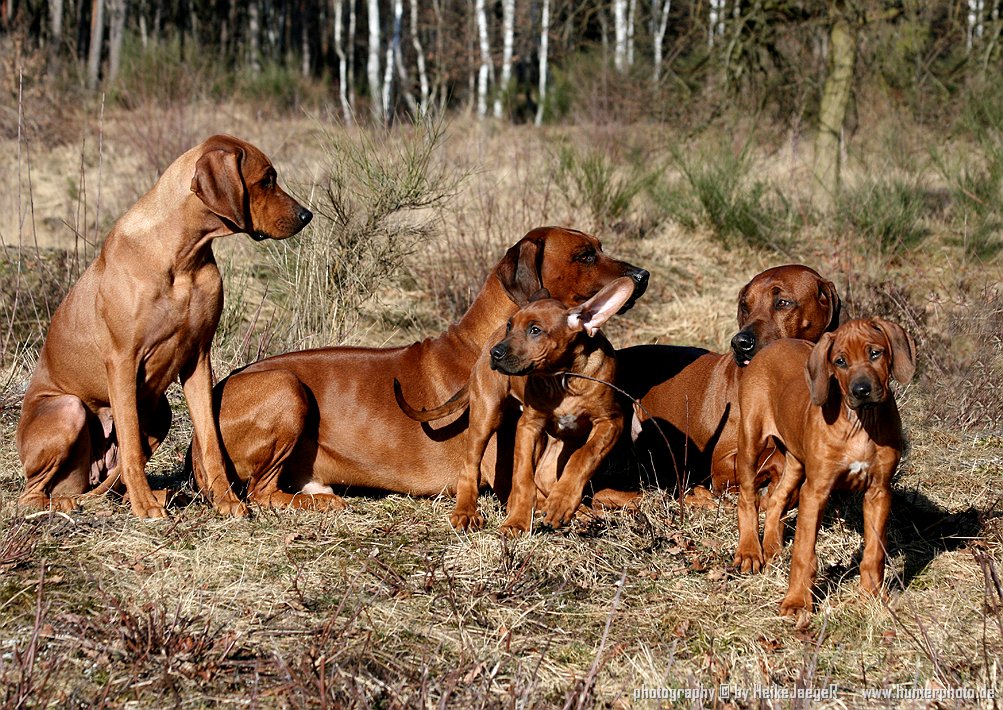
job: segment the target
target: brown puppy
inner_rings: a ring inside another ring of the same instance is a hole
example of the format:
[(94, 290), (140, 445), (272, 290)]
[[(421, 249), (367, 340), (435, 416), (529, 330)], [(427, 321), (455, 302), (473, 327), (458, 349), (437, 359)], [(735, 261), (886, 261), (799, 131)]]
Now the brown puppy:
[[(765, 348), (748, 367), (739, 386), (741, 416), (738, 463), (740, 490), (738, 513), (740, 540), (733, 564), (743, 572), (758, 571), (783, 548), (781, 518), (799, 484), (801, 489), (788, 592), (780, 608), (783, 616), (812, 608), (812, 590), (817, 566), (815, 543), (822, 515), (832, 490), (837, 487), (864, 491), (864, 550), (860, 568), (861, 584), (867, 592), (876, 595), (882, 586), (886, 545), (885, 530), (891, 499), (890, 483), (903, 447), (900, 417), (889, 384), (890, 377), (907, 384), (915, 371), (915, 349), (911, 337), (899, 326), (879, 318), (848, 321), (814, 345), (798, 340), (781, 340)], [(756, 460), (772, 440), (786, 456), (782, 478), (766, 503), (766, 520), (762, 548), (759, 541), (756, 501)]]
[(246, 507), (233, 495), (227, 482), (211, 400), (213, 381), (209, 349), (222, 311), (222, 281), (212, 253), (212, 239), (244, 231), (255, 239), (291, 237), (310, 221), (312, 214), (278, 187), (273, 166), (260, 150), (238, 138), (213, 136), (172, 163), (151, 190), (117, 221), (105, 240), (99, 255), (78, 280), (55, 313), (25, 397), (16, 442), (27, 480), (20, 504), (72, 510), (80, 493), (101, 492), (123, 482), (134, 514), (141, 517), (164, 517), (163, 503), (151, 492), (144, 465), (169, 430), (171, 414), (164, 392), (173, 379), (180, 377), (193, 423), (196, 444), (205, 463), (202, 486), (212, 492), (218, 510), (228, 514), (246, 515)]
[(570, 520), (581, 501), (582, 490), (623, 429), (623, 413), (610, 387), (594, 380), (611, 383), (616, 373), (613, 347), (598, 329), (631, 298), (635, 287), (630, 278), (620, 278), (610, 284), (584, 304), (570, 309), (546, 295), (525, 305), (489, 340), (497, 344), (485, 348), (473, 369), (469, 383), (442, 406), (428, 411), (415, 411), (403, 398), (399, 382), (394, 380), (395, 398), (408, 416), (419, 421), (433, 421), (468, 407), (470, 414), (466, 461), (457, 486), (457, 502), (450, 521), (454, 527), (480, 529), (485, 523), (477, 508), (482, 457), (489, 440), (502, 423), (505, 401), (510, 395), (524, 404), (517, 430), (513, 487), (508, 503), (509, 515), (501, 529), (508, 534), (529, 531), (535, 499), (534, 470), (544, 443), (543, 432), (581, 447), (571, 456), (563, 476), (546, 498), (544, 523), (557, 528)]
[[(533, 230), (511, 248), (489, 276), (480, 294), (462, 319), (441, 336), (406, 347), (382, 348), (335, 347), (287, 354), (265, 359), (231, 375), (216, 387), (220, 402), (220, 432), (235, 475), (247, 484), (249, 498), (263, 505), (334, 509), (345, 503), (333, 493), (333, 486), (354, 486), (420, 495), (434, 495), (454, 489), (466, 452), (466, 420), (461, 416), (435, 429), (408, 418), (395, 402), (389, 387), (378, 385), (396, 377), (413, 403), (441, 402), (461, 388), (493, 332), (519, 309), (507, 294), (521, 294), (523, 299), (544, 288), (565, 305), (581, 304), (610, 282), (626, 275), (634, 281), (634, 299), (646, 289), (648, 272), (603, 254), (598, 239), (578, 231), (551, 227)], [(494, 446), (489, 446), (484, 465), (485, 479), (494, 486)], [(202, 463), (193, 455), (196, 470)]]
[[(663, 431), (680, 440), (672, 446), (671, 459), (696, 474), (694, 482), (701, 483), (709, 478), (714, 491), (721, 491), (736, 485), (734, 458), (737, 448), (737, 418), (735, 410), (739, 382), (743, 369), (763, 346), (780, 338), (801, 338), (814, 341), (838, 325), (840, 302), (834, 285), (805, 265), (787, 265), (769, 269), (757, 275), (741, 290), (738, 300), (738, 332), (732, 340), (732, 354), (723, 355), (692, 348), (665, 346), (638, 346), (619, 350), (617, 355), (621, 373), (620, 385), (641, 401), (631, 428), (639, 446), (663, 457), (667, 454), (661, 435), (649, 420), (653, 418)], [(659, 460), (655, 465), (672, 466), (672, 461)]]

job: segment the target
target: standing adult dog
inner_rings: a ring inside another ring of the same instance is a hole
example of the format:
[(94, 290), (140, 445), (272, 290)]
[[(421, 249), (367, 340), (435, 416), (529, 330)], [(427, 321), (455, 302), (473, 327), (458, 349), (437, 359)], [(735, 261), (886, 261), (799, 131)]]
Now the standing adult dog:
[[(460, 321), (438, 337), (405, 347), (387, 348), (335, 347), (289, 353), (259, 361), (233, 374), (217, 386), (221, 436), (235, 476), (246, 485), (249, 499), (265, 506), (337, 510), (345, 504), (332, 488), (349, 486), (431, 496), (454, 489), (465, 458), (467, 418), (463, 413), (436, 428), (410, 419), (396, 404), (390, 382), (397, 378), (413, 404), (421, 408), (443, 402), (466, 383), (483, 348), (494, 331), (519, 309), (509, 294), (524, 301), (543, 287), (566, 306), (582, 303), (618, 277), (629, 276), (635, 284), (632, 302), (647, 288), (648, 272), (605, 255), (597, 238), (574, 230), (550, 227), (533, 230), (509, 250), (489, 276), (479, 295)], [(484, 480), (494, 485), (494, 447), (485, 456)], [(192, 455), (196, 472), (203, 465), (197, 455)]]
[[(782, 341), (769, 346), (750, 366), (739, 387), (741, 414), (737, 471), (740, 485), (738, 517), (740, 539), (733, 564), (743, 572), (758, 571), (782, 550), (782, 513), (791, 505), (793, 493), (801, 486), (788, 592), (780, 608), (783, 616), (812, 610), (812, 592), (817, 566), (815, 546), (822, 515), (831, 492), (838, 487), (864, 492), (864, 549), (859, 571), (863, 590), (877, 596), (883, 582), (886, 544), (885, 530), (890, 508), (892, 478), (903, 448), (902, 422), (888, 381), (910, 382), (915, 370), (914, 340), (899, 326), (880, 318), (853, 320), (824, 335), (816, 345), (796, 340)], [(756, 459), (774, 441), (786, 458), (782, 477), (767, 502), (763, 542), (760, 546), (756, 493)]]
[[(641, 402), (633, 427), (638, 446), (654, 455), (656, 468), (678, 466), (694, 473), (694, 483), (703, 483), (709, 478), (713, 488), (718, 492), (737, 484), (734, 469), (738, 429), (735, 414), (739, 381), (743, 369), (762, 347), (781, 338), (799, 338), (815, 342), (826, 332), (838, 327), (840, 300), (834, 285), (806, 265), (786, 265), (769, 269), (757, 275), (740, 291), (738, 299), (738, 322), (740, 330), (733, 338), (731, 354), (717, 354), (694, 348), (649, 345), (630, 347), (617, 351), (621, 385)], [(669, 435), (672, 451), (666, 452), (662, 433)]]
[(25, 397), (17, 434), (17, 446), (27, 480), (20, 504), (72, 510), (80, 493), (103, 491), (123, 483), (133, 511), (138, 517), (164, 517), (164, 503), (153, 493), (145, 474), (145, 463), (170, 429), (171, 411), (164, 393), (171, 381), (180, 376), (194, 428), (195, 444), (204, 463), (202, 486), (212, 491), (218, 510), (233, 515), (247, 514), (228, 486), (211, 404), (213, 380), (209, 349), (222, 311), (222, 282), (211, 247), (214, 238), (244, 232), (256, 239), (283, 239), (298, 233), (313, 215), (277, 186), (276, 172), (267, 157), (254, 146), (230, 136), (216, 135), (182, 155), (168, 167), (152, 189), (115, 223), (99, 254), (64, 299), (54, 315)]

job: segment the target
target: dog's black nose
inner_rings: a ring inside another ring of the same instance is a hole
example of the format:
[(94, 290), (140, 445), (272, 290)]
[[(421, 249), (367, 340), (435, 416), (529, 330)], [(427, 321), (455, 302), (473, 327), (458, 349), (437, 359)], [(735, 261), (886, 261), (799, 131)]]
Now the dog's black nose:
[(746, 354), (753, 352), (756, 346), (756, 338), (754, 334), (748, 331), (743, 331), (738, 332), (733, 338), (731, 342), (733, 350), (737, 353)]
[(640, 268), (635, 268), (633, 272), (629, 274), (632, 279), (639, 285), (644, 284), (646, 285), (648, 281), (650, 275), (648, 271)]
[(496, 361), (500, 361), (506, 356), (507, 352), (507, 348), (501, 343), (500, 343), (491, 348), (490, 353), (492, 360)]
[(865, 380), (859, 380), (851, 383), (851, 393), (858, 399), (864, 399), (870, 396), (872, 391), (871, 383)]
[(297, 211), (297, 217), (303, 226), (305, 226), (312, 220), (313, 214), (311, 211), (301, 206)]

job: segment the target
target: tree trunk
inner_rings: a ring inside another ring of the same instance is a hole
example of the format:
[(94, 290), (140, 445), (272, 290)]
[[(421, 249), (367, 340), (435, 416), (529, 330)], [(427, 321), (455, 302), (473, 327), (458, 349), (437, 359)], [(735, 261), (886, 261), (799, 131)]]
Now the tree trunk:
[(393, 120), (393, 105), (392, 100), (393, 82), (394, 58), (396, 49), (399, 45), (401, 26), (401, 20), (403, 11), (402, 0), (394, 0), (394, 14), (392, 34), (391, 39), (387, 46), (382, 92), (382, 101), (384, 113), (384, 120), (388, 126)]
[(121, 53), (124, 34), (124, 29), (128, 4), (127, 0), (108, 0), (109, 4), (109, 68), (105, 83), (107, 87), (113, 85), (117, 78), (121, 63)]
[(261, 73), (260, 44), (260, 17), (258, 0), (252, 0), (248, 6), (248, 63), (251, 70), (252, 74), (257, 75)]
[(345, 125), (350, 126), (354, 124), (353, 115), (351, 106), (348, 99), (348, 72), (343, 40), (343, 0), (332, 0), (332, 10), (334, 17), (334, 48), (338, 61), (339, 97)]
[(413, 117), (417, 120), (419, 109), (411, 88), (412, 83), (404, 61), (402, 47), (402, 32), (403, 0), (395, 0), (394, 8), (395, 14), (393, 38), (392, 46), (394, 63), (397, 69), (397, 73), (400, 81), (399, 90), (405, 101)]
[(487, 94), (491, 63), (490, 49), (487, 20), (485, 5), (485, 0), (475, 0), (475, 12), (478, 34), (480, 57), (480, 64), (478, 72), (477, 93), (477, 116), (482, 119), (487, 113)]
[(627, 21), (627, 35), (626, 60), (627, 66), (633, 66), (634, 62), (634, 44), (635, 28), (637, 0), (629, 0), (628, 4)]
[(548, 56), (550, 12), (550, 0), (543, 0), (541, 19), (541, 30), (539, 54), (539, 101), (534, 125), (541, 126), (545, 110), (547, 86)]
[(623, 73), (626, 67), (627, 45), (627, 24), (626, 20), (627, 8), (627, 0), (614, 0), (614, 18), (615, 34), (614, 65), (617, 72)]
[(663, 48), (664, 38), (667, 28), (671, 4), (671, 0), (654, 0), (653, 12), (661, 2), (661, 6), (657, 13), (658, 23), (656, 26), (654, 34), (654, 69), (653, 78), (655, 83), (659, 82), (661, 76), (661, 72), (663, 61)]
[(708, 47), (712, 47), (716, 36), (722, 33), (723, 29), (723, 22), (725, 11), (726, 0), (710, 0), (709, 7)]
[(63, 36), (62, 32), (63, 28), (63, 0), (49, 0), (48, 4), (49, 14), (50, 33), (53, 46), (53, 52), (58, 53), (62, 44)]
[(412, 35), (412, 43), (415, 49), (421, 94), (419, 112), (423, 115), (428, 111), (429, 107), (430, 89), (424, 50), (420, 40), (419, 25), (418, 0), (410, 0), (411, 27)]
[(104, 17), (104, 0), (92, 0), (92, 8), (87, 69), (87, 85), (90, 90), (95, 90), (98, 84), (103, 39)]
[(853, 76), (857, 49), (853, 30), (848, 20), (839, 14), (831, 26), (829, 46), (829, 71), (825, 82), (820, 108), (819, 125), (815, 153), (815, 177), (821, 204), (830, 208), (838, 194), (840, 186), (841, 134), (853, 86)]
[(378, 0), (367, 0), (368, 9), (369, 43), (367, 66), (367, 76), (371, 106), (371, 113), (374, 121), (381, 126), (384, 122), (385, 112), (382, 100), (383, 93), (381, 88), (380, 77), (380, 29)]
[(496, 97), (494, 105), (494, 116), (501, 119), (503, 111), (503, 102), (507, 96), (511, 79), (514, 42), (515, 0), (502, 0), (503, 18), (503, 53), (501, 73), (501, 79), (496, 91)]

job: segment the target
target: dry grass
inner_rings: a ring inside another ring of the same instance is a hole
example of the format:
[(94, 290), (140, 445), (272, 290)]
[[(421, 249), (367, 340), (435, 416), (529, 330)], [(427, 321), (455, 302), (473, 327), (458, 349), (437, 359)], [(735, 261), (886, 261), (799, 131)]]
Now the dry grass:
[[(848, 495), (833, 501), (819, 539), (821, 601), (809, 624), (798, 627), (775, 615), (786, 586), (787, 556), (763, 575), (739, 577), (728, 567), (737, 539), (733, 499), (725, 497), (716, 509), (680, 511), (669, 491), (648, 491), (638, 512), (582, 513), (570, 530), (506, 542), (495, 533), (503, 514), (494, 496), (482, 497), (488, 520), (486, 532), (458, 535), (447, 524), (452, 500), (349, 496), (350, 510), (336, 515), (258, 510), (249, 521), (222, 520), (200, 501), (175, 509), (167, 522), (140, 523), (118, 501), (93, 501), (78, 515), (27, 515), (14, 509), (22, 481), (12, 437), (49, 295), (67, 280), (23, 282), (37, 304), (4, 365), (0, 433), (0, 697), (4, 705), (317, 706), (593, 707), (658, 704), (633, 699), (637, 688), (839, 686), (835, 707), (862, 705), (864, 688), (990, 688), (1001, 694), (1003, 531), (999, 483), (1003, 468), (999, 262), (974, 262), (936, 212), (923, 215), (929, 234), (915, 250), (885, 255), (869, 251), (858, 233), (836, 231), (822, 218), (807, 218), (788, 252), (780, 255), (739, 244), (728, 249), (705, 227), (682, 229), (639, 197), (624, 220), (633, 226), (602, 231), (607, 250), (652, 270), (651, 288), (633, 312), (610, 323), (609, 335), (616, 344), (655, 341), (723, 347), (733, 326), (735, 293), (752, 274), (781, 261), (804, 260), (837, 281), (851, 315), (877, 312), (902, 322), (920, 341), (920, 374), (899, 396), (911, 444), (897, 478), (891, 525), (887, 602), (859, 596), (855, 561), (861, 542), (860, 500)], [(653, 160), (661, 160), (672, 137), (651, 129), (534, 129), (488, 125), (450, 125), (439, 159), (467, 176), (452, 201), (429, 214), (430, 231), (401, 269), (387, 276), (363, 311), (351, 340), (370, 344), (403, 343), (436, 332), (458, 315), (503, 249), (532, 227), (552, 222), (591, 228), (554, 182), (556, 147), (648, 146)], [(96, 121), (76, 147), (31, 147), (32, 195), (50, 195), (20, 227), (11, 214), (27, 214), (27, 162), (0, 170), (5, 268), (19, 263), (18, 244), (72, 245), (62, 214), (95, 231), (152, 181), (133, 137), (111, 129), (131, 116), (107, 116), (101, 156), (94, 152)], [(215, 358), (218, 372), (285, 346), (265, 267), (277, 246), (235, 237), (217, 245), (229, 298)], [(223, 130), (251, 139), (276, 159), (282, 181), (310, 204), (327, 177), (321, 123), (309, 118), (258, 122), (248, 111), (197, 111), (206, 133)], [(783, 189), (798, 193), (800, 157), (768, 137), (751, 157), (758, 170)], [(150, 466), (158, 478), (177, 478), (190, 431), (179, 390), (172, 390), (176, 426)], [(102, 207), (60, 188), (67, 174), (83, 175), (90, 195), (101, 185)], [(936, 172), (920, 161), (925, 184), (937, 187)], [(609, 150), (611, 158), (629, 169), (629, 151)]]

